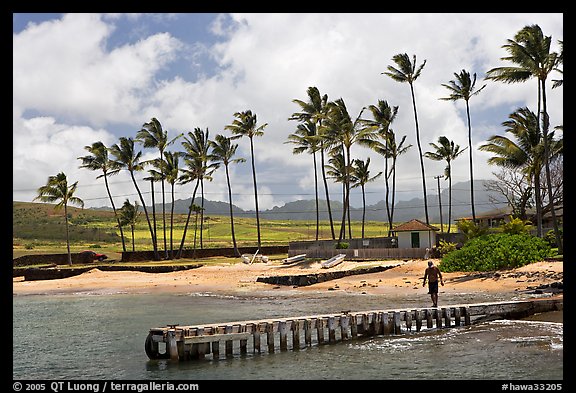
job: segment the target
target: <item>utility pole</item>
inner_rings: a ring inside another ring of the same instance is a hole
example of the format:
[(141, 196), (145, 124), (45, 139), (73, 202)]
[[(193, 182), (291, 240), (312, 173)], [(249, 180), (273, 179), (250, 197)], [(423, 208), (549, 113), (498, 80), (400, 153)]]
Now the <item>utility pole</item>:
[(436, 180), (437, 178), (438, 190), (439, 208), (440, 214), (440, 218), (441, 232), (443, 232), (443, 226), (442, 207), (441, 201), (440, 184), (440, 178), (443, 176), (439, 175), (434, 177)]

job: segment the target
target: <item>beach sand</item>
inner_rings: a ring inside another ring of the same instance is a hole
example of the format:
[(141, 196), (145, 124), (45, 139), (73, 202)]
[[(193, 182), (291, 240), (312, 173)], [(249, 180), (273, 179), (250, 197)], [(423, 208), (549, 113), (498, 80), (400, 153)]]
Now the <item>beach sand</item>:
[[(422, 287), (422, 278), (427, 265), (427, 260), (391, 260), (358, 262), (354, 261), (346, 261), (329, 269), (322, 268), (319, 262), (303, 262), (296, 264), (286, 265), (278, 261), (248, 264), (242, 263), (235, 263), (216, 265), (206, 265), (189, 270), (164, 273), (147, 273), (132, 271), (102, 271), (95, 268), (77, 276), (62, 279), (26, 281), (20, 276), (13, 279), (13, 295), (40, 294), (59, 294), (98, 291), (129, 293), (169, 292), (174, 293), (205, 292), (228, 294), (250, 293), (255, 294), (278, 290), (297, 292), (334, 290), (372, 294), (395, 294), (410, 293), (416, 290), (426, 293), (426, 289)], [(469, 273), (465, 272), (443, 273), (445, 284), (440, 290), (446, 293), (453, 292), (473, 292), (477, 291), (512, 294), (563, 280), (563, 262), (536, 262), (514, 270), (500, 271), (496, 274)], [(256, 281), (260, 277), (313, 274), (375, 266), (395, 266), (381, 272), (353, 275), (312, 285), (296, 287), (275, 285)], [(439, 264), (440, 260), (434, 260), (435, 264)]]

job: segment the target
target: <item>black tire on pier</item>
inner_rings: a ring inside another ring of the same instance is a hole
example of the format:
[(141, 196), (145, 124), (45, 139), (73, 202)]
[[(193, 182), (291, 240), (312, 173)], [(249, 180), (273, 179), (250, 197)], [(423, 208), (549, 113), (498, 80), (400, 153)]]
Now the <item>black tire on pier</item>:
[(169, 354), (167, 349), (165, 353), (160, 353), (158, 350), (158, 345), (154, 345), (152, 335), (153, 337), (152, 333), (149, 333), (146, 339), (145, 344), (145, 351), (150, 360), (164, 359), (168, 359), (169, 358)]

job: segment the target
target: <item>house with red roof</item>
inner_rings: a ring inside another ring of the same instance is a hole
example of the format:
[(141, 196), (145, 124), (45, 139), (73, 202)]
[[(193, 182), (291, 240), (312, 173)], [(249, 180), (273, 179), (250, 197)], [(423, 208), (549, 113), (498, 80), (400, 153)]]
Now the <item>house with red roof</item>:
[(425, 223), (417, 219), (412, 219), (412, 220), (394, 227), (393, 231), (398, 240), (398, 248), (421, 248), (425, 249), (427, 248), (431, 249), (436, 246), (437, 241), (436, 236), (439, 228)]

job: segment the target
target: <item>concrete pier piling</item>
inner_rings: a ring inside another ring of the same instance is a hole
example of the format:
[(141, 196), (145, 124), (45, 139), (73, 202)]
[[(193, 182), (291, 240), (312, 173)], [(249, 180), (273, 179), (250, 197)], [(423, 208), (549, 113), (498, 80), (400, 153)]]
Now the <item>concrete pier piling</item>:
[(261, 353), (264, 348), (270, 353), (277, 351), (298, 350), (314, 345), (321, 345), (383, 335), (395, 335), (418, 332), (428, 329), (452, 328), (469, 325), (489, 319), (517, 319), (544, 312), (563, 310), (563, 297), (517, 301), (455, 305), (447, 305), (442, 307), (404, 310), (373, 310), (356, 312), (348, 311), (332, 314), (304, 316), (190, 326), (170, 325), (163, 327), (150, 329), (145, 342), (145, 351), (150, 360), (167, 359), (178, 361), (204, 359), (208, 356), (212, 359), (218, 359), (222, 356), (229, 357), (251, 353)]

